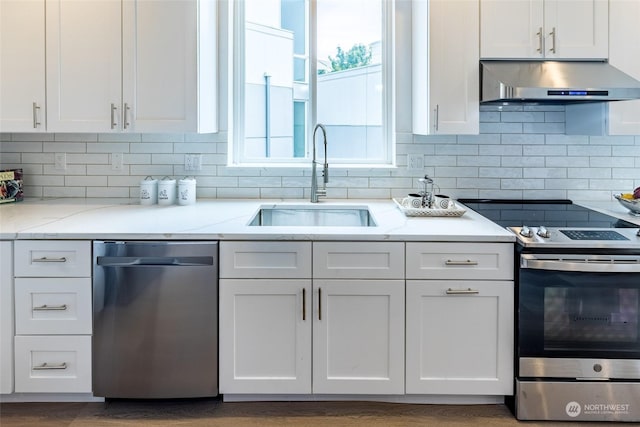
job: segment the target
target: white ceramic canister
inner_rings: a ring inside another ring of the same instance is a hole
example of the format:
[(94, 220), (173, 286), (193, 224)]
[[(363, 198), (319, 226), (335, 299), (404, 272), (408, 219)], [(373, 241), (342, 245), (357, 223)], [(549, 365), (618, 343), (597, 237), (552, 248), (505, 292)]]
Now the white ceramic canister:
[(196, 198), (196, 182), (195, 178), (191, 177), (185, 177), (178, 181), (178, 205), (188, 205), (195, 204)]
[(175, 204), (176, 200), (176, 180), (166, 176), (158, 182), (158, 205), (170, 205)]
[(152, 205), (158, 203), (158, 180), (148, 175), (144, 180), (140, 181), (140, 201), (141, 205)]

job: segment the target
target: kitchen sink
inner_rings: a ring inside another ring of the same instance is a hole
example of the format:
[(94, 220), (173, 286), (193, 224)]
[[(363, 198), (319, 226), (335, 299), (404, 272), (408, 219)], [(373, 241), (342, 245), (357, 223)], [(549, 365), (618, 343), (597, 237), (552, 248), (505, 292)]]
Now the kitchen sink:
[(377, 226), (367, 206), (353, 206), (337, 205), (333, 206), (321, 205), (271, 205), (269, 206), (262, 206), (256, 213), (249, 223), (249, 226), (317, 226), (340, 227), (372, 227)]

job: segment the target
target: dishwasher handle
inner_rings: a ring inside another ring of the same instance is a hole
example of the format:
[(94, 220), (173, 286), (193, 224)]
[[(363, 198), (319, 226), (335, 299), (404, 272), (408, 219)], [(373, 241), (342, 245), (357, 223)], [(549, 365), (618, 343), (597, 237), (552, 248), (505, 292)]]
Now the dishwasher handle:
[(213, 257), (209, 256), (160, 257), (121, 257), (99, 256), (97, 259), (97, 265), (105, 267), (129, 267), (152, 266), (210, 266), (214, 264)]

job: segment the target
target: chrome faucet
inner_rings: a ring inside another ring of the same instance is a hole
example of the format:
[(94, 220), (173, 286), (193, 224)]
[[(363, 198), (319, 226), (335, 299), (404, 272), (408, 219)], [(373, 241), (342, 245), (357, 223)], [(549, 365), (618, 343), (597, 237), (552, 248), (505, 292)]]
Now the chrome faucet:
[[(311, 196), (310, 201), (313, 203), (317, 203), (319, 197), (326, 197), (326, 183), (328, 183), (328, 174), (327, 151), (327, 136), (325, 127), (321, 124), (316, 124), (315, 128), (314, 128), (312, 141), (313, 145), (312, 172), (311, 183)], [(317, 177), (316, 145), (316, 133), (319, 127), (322, 131), (324, 140), (324, 161), (322, 174), (323, 178), (323, 185), (321, 189), (318, 188)]]

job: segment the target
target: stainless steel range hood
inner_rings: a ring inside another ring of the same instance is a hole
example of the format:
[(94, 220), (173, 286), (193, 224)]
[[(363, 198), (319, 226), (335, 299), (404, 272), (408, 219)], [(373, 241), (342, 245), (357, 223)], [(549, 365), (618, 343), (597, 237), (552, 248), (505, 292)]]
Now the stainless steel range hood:
[(522, 102), (566, 104), (580, 102), (596, 102), (640, 99), (640, 82), (605, 62), (585, 61), (518, 61), (505, 60), (501, 61), (480, 61), (481, 85), (481, 103), (507, 103)]

